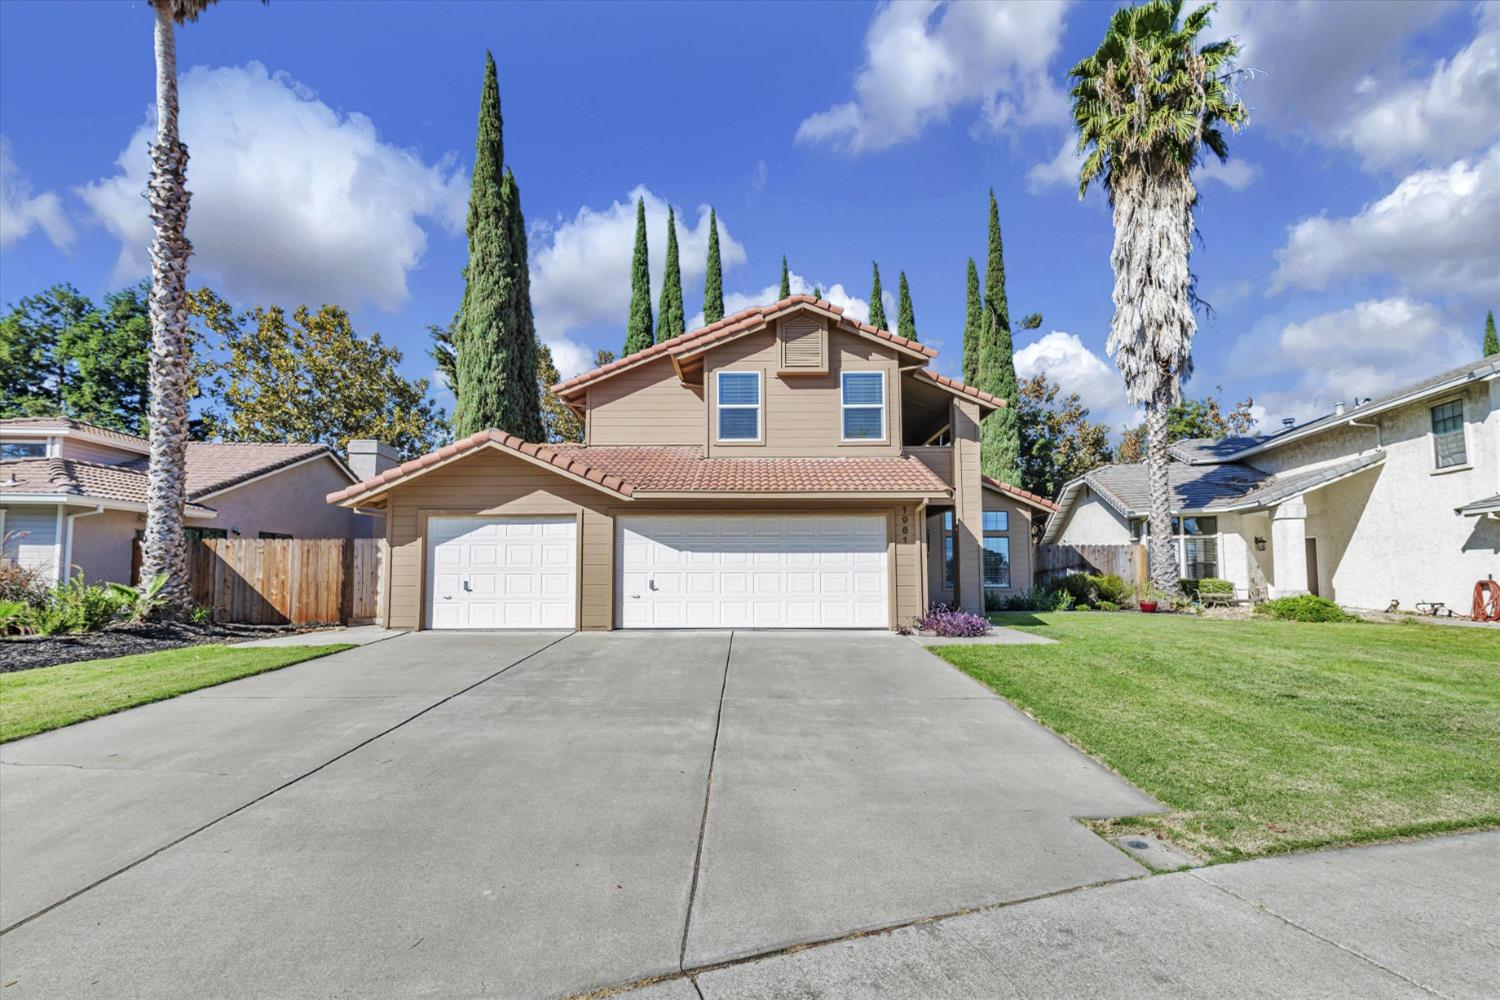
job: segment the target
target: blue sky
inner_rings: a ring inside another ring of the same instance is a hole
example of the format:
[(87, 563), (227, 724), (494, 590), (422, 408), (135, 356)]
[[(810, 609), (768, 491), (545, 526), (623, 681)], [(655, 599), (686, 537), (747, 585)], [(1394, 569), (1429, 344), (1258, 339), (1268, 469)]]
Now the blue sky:
[[(957, 373), (967, 256), (983, 260), (987, 190), (1000, 199), (1012, 313), (1043, 312), (1044, 327), (1018, 337), (1018, 367), (1049, 372), (1116, 428), (1132, 416), (1104, 347), (1111, 312), (1110, 211), (1098, 192), (1077, 200), (1067, 134), (1066, 69), (1096, 45), (1113, 4), (544, 4), (222, 2), (178, 34), (196, 276), (241, 305), (335, 301), (351, 309), (361, 333), (378, 331), (405, 349), (408, 374), (431, 375), (425, 325), (449, 319), (461, 295), (462, 221), (485, 48), (499, 64), (507, 158), (523, 186), (539, 327), (566, 370), (623, 341), (634, 195), (649, 203), (656, 296), (668, 203), (678, 209), (688, 312), (700, 311), (707, 205), (720, 213), (730, 309), (774, 291), (783, 252), (800, 278), (838, 294), (855, 313), (867, 308), (871, 260), (879, 260), (888, 294), (907, 272), (922, 338), (943, 350), (939, 368)], [(1209, 34), (1241, 38), (1252, 125), (1231, 141), (1232, 166), (1201, 172), (1195, 273), (1217, 314), (1200, 325), (1191, 393), (1257, 398), (1267, 425), (1317, 412), (1477, 355), (1483, 315), (1500, 297), (1500, 5), (1479, 3), (1224, 3)], [(62, 280), (96, 296), (145, 273), (144, 140), (152, 94), (151, 14), (145, 2), (0, 2), (0, 135), (4, 136), (0, 299), (7, 303)]]

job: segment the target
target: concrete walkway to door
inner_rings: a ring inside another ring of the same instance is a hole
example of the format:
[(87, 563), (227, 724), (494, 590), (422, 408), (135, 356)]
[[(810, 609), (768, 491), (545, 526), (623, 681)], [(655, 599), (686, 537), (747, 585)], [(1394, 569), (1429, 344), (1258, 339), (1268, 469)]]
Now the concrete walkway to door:
[(422, 633), (405, 636), (0, 747), (0, 979), (8, 996), (561, 996), (663, 976), (742, 956), (1144, 873), (1071, 817), (1140, 813), (1155, 804), (985, 690), (904, 638), (882, 633), (707, 632), (582, 634)]

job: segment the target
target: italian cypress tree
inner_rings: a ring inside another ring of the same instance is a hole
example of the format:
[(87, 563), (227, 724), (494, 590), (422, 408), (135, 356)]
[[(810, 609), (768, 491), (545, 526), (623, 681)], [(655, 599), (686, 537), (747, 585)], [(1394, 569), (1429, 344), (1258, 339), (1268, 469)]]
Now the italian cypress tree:
[(821, 286), (815, 286), (812, 293), (814, 298), (820, 300), (823, 298), (823, 294)]
[(678, 246), (675, 228), (675, 210), (669, 206), (669, 213), (666, 258), (662, 291), (659, 303), (656, 340), (660, 341), (680, 335), (685, 330), (685, 320)]
[(791, 289), (789, 271), (787, 259), (783, 254), (782, 262), (781, 281), (778, 299), (783, 300), (791, 297)]
[(632, 266), (631, 297), (626, 336), (622, 356), (626, 356), (651, 346), (654, 341), (650, 294), (648, 248), (644, 203), (643, 199), (638, 199), (636, 232)]
[(873, 271), (873, 280), (870, 301), (870, 313), (869, 322), (878, 329), (887, 329), (887, 321), (883, 305), (883, 295), (878, 267), (878, 263), (872, 263)]
[(468, 237), (468, 261), (465, 268), (465, 289), (454, 336), (457, 389), (453, 428), (459, 438), (492, 427), (525, 437), (535, 432), (538, 406), (533, 372), (523, 370), (529, 359), (534, 368), (535, 342), (529, 323), (530, 304), (519, 300), (528, 290), (524, 245), (518, 250), (515, 240), (518, 233), (524, 234), (524, 221), (511, 218), (511, 206), (519, 207), (519, 190), (507, 192), (503, 156), (503, 124), (495, 63), (487, 52), (466, 230)]
[(906, 274), (902, 271), (899, 275), (898, 310), (898, 335), (914, 341), (919, 339), (915, 323), (913, 306)]
[(986, 475), (1003, 482), (1017, 484), (1020, 480), (1020, 438), (1016, 406), (1019, 402), (1013, 354), (1013, 342), (1006, 295), (1002, 240), (996, 200), (991, 190), (989, 212), (989, 242), (976, 387), (993, 395), (1004, 398), (1009, 405), (995, 411), (985, 418), (981, 426), (981, 470)]
[(710, 208), (710, 231), (708, 239), (707, 262), (704, 301), (704, 316), (705, 324), (711, 324), (723, 319), (724, 312), (723, 286), (719, 242), (715, 210)]
[(511, 170), (507, 167), (502, 188), (510, 234), (509, 245), (511, 251), (507, 266), (508, 292), (515, 349), (510, 352), (511, 367), (506, 386), (508, 407), (516, 414), (513, 432), (529, 442), (547, 441), (537, 374), (540, 354), (530, 296), (528, 242), (519, 186)]
[(965, 318), (963, 330), (963, 357), (962, 364), (963, 380), (967, 385), (976, 386), (978, 379), (978, 362), (983, 313), (979, 277), (974, 259), (970, 257), (967, 263), (967, 284)]
[(1483, 356), (1488, 357), (1500, 352), (1500, 337), (1497, 332), (1493, 311), (1491, 309), (1487, 315), (1483, 344)]

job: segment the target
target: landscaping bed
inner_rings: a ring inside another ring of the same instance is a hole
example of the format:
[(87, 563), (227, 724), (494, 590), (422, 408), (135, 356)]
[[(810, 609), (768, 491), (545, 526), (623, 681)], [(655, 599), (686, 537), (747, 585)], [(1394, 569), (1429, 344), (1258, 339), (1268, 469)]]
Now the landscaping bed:
[(1054, 645), (938, 647), (938, 653), (1167, 805), (1170, 813), (1094, 824), (1106, 833), (1155, 832), (1206, 861), (1218, 862), (1304, 849), (1500, 824), (1500, 631), (1402, 624), (1214, 620), (1185, 615), (1034, 612), (992, 616), (997, 624), (1057, 640)]
[(16, 636), (0, 639), (0, 674), (86, 660), (104, 659), (204, 644), (233, 642), (316, 630), (305, 626), (272, 626), (204, 623), (144, 623), (115, 625), (95, 632), (46, 636)]

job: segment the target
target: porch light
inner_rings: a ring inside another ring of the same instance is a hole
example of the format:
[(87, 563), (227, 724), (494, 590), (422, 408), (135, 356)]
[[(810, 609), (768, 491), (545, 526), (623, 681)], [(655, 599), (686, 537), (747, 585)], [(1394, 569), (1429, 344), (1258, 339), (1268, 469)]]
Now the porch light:
[(1257, 551), (1265, 551), (1266, 545), (1266, 539), (1262, 537), (1256, 536), (1254, 539), (1254, 544)]

